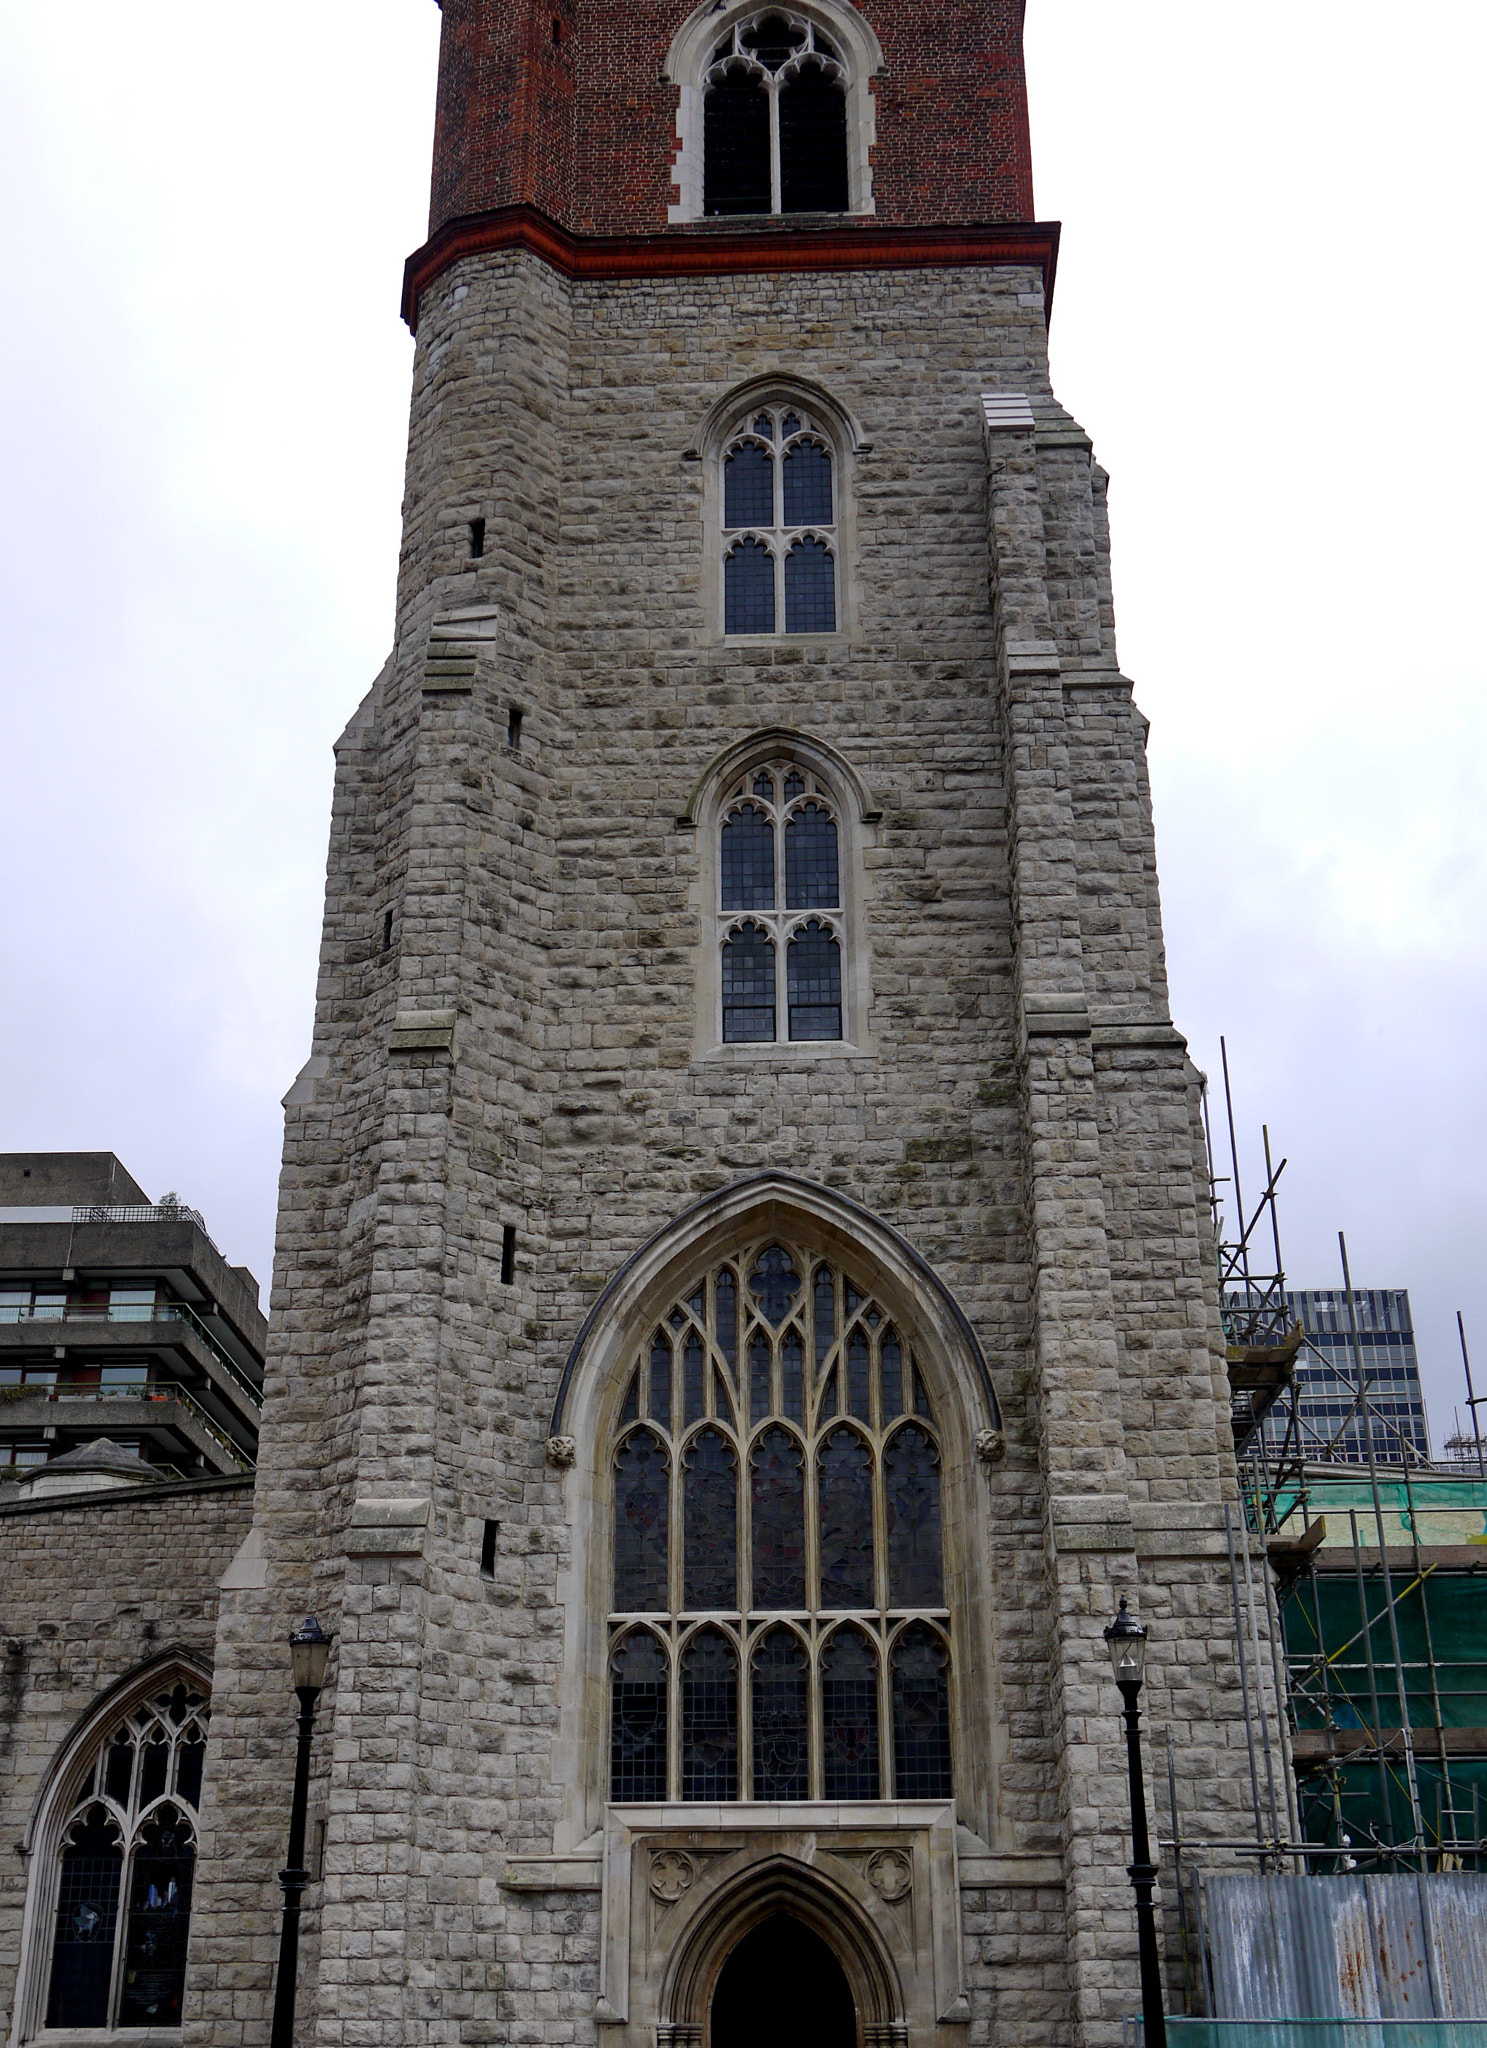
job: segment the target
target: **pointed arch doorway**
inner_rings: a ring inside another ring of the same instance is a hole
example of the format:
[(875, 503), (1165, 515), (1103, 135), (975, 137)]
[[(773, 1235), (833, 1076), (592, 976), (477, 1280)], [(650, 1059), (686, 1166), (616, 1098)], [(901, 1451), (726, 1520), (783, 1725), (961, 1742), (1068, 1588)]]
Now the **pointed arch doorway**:
[(711, 2003), (709, 2048), (756, 2048), (766, 2040), (774, 2048), (858, 2048), (859, 2034), (852, 1991), (841, 1963), (826, 1941), (787, 1912), (777, 1912), (745, 1934), (729, 1953), (718, 1976)]

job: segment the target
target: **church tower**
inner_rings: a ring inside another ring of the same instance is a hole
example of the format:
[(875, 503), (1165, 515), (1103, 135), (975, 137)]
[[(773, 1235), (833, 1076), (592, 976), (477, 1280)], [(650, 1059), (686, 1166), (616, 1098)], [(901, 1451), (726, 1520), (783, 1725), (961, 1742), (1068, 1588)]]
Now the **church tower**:
[(191, 2043), (267, 2042), (292, 1747), (284, 1636), (312, 1611), (336, 1638), (316, 1731), (298, 2039), (332, 2048), (739, 2048), (765, 2031), (825, 2048), (1112, 2045), (1138, 2001), (1119, 1706), (1101, 1633), (1123, 1594), (1151, 1630), (1144, 1706), (1165, 1836), (1168, 1742), (1185, 1834), (1235, 1837), (1246, 1751), (1224, 1528), (1237, 1495), (1195, 1072), (1168, 1014), (1144, 736), (1114, 641), (1103, 472), (1049, 386), (1046, 339), (1058, 234), (1033, 208), (1018, 0), (444, 0), (430, 237), (408, 261), (403, 308), (417, 340), (394, 650), (340, 740), (313, 1054), (289, 1094), (263, 1444), (253, 1532), (225, 1578), (186, 2014)]

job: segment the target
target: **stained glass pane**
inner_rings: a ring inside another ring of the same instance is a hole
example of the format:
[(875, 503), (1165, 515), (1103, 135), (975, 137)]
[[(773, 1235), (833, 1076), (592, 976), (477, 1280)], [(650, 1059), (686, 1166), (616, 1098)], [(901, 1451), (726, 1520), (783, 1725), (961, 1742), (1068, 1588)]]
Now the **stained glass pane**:
[(704, 109), (704, 211), (709, 216), (771, 212), (772, 206), (769, 100), (761, 80), (740, 66), (707, 91)]
[(781, 423), (781, 431), (783, 436), (788, 438), (802, 431), (802, 420), (792, 412), (785, 415)]
[[(787, 555), (784, 564), (786, 631), (790, 633), (834, 632), (836, 628), (834, 561), (826, 543), (809, 538), (796, 542)], [(764, 627), (728, 627), (732, 631), (771, 631), (774, 626)]]
[(751, 1419), (756, 1425), (772, 1413), (771, 1381), (771, 1350), (768, 1340), (761, 1334), (756, 1334), (750, 1346)]
[(611, 1798), (618, 1801), (663, 1801), (667, 1793), (667, 1690), (665, 1657), (658, 1642), (646, 1633), (635, 1633), (627, 1636), (613, 1657), (611, 1688)]
[(862, 1420), (870, 1420), (869, 1399), (869, 1345), (865, 1334), (859, 1325), (849, 1341), (847, 1354), (848, 1412)]
[(913, 1373), (913, 1390), (914, 1412), (930, 1420), (932, 1413), (928, 1397), (920, 1374), (916, 1366)]
[(724, 526), (729, 529), (774, 525), (773, 489), (774, 465), (772, 455), (751, 441), (734, 450), (724, 463)]
[(773, 909), (775, 903), (774, 828), (767, 814), (752, 803), (745, 803), (726, 820), (721, 833), (722, 909), (729, 910)]
[(792, 771), (786, 777), (784, 785), (784, 794), (787, 801), (793, 800), (803, 794), (805, 789), (804, 780), (798, 772)]
[(142, 1756), (139, 1800), (141, 1806), (147, 1806), (166, 1791), (169, 1759), (169, 1747), (163, 1739), (149, 1742), (145, 1745)]
[(821, 1608), (827, 1609), (875, 1607), (872, 1518), (872, 1457), (867, 1447), (853, 1431), (840, 1427), (830, 1435), (820, 1452), (818, 1464), (820, 1527)]
[(913, 1625), (898, 1640), (892, 1657), (892, 1677), (896, 1796), (901, 1799), (950, 1797), (951, 1791), (947, 1654), (935, 1634), (924, 1625)]
[(768, 1430), (756, 1445), (752, 1459), (753, 1607), (760, 1610), (805, 1608), (804, 1493), (804, 1457), (799, 1443), (781, 1427)]
[(723, 1035), (725, 1042), (769, 1042), (775, 1039), (775, 948), (767, 936), (752, 924), (729, 936), (722, 949)]
[(876, 1799), (880, 1796), (878, 1670), (875, 1649), (857, 1629), (839, 1629), (828, 1642), (822, 1658), (823, 1791), (826, 1799)]
[(683, 1356), (684, 1422), (687, 1427), (701, 1419), (704, 1412), (703, 1349), (700, 1341), (694, 1332), (687, 1340)]
[[(803, 441), (795, 444), (785, 455), (782, 480), (784, 525), (791, 527), (809, 525), (830, 525), (833, 521), (831, 456), (825, 448), (816, 443)], [(728, 526), (757, 522), (728, 520)]]
[(200, 1808), (205, 1748), (204, 1740), (197, 1738), (181, 1744), (177, 1751), (176, 1794), (195, 1808)]
[(818, 1385), (835, 1336), (835, 1293), (833, 1277), (829, 1268), (823, 1266), (817, 1270), (814, 1293), (814, 1330), (815, 1356)]
[(784, 85), (778, 98), (781, 170), (781, 211), (846, 211), (849, 201), (845, 96), (840, 86), (831, 81), (819, 65), (803, 65), (801, 74)]
[(622, 1408), (620, 1420), (622, 1424), (638, 1419), (638, 1400), (639, 1378), (638, 1373), (631, 1377)]
[(671, 1426), (671, 1349), (663, 1333), (658, 1331), (653, 1342), (650, 1358), (650, 1418), (669, 1430)]
[(803, 1347), (797, 1335), (792, 1333), (783, 1340), (780, 1349), (782, 1393), (782, 1412), (789, 1419), (799, 1423), (804, 1422)]
[(69, 1845), (63, 1850), (46, 2020), (48, 2028), (106, 2026), (123, 1854), (118, 1831), (101, 1807), (94, 1807), (70, 1831)]
[(799, 1290), (800, 1277), (788, 1253), (777, 1245), (766, 1249), (756, 1263), (750, 1282), (751, 1291), (761, 1312), (772, 1325), (778, 1326), (789, 1311)]
[(902, 1351), (896, 1332), (891, 1328), (885, 1332), (881, 1345), (882, 1375), (882, 1413), (885, 1423), (907, 1410), (904, 1397)]
[(774, 436), (773, 422), (768, 414), (760, 414), (753, 420), (753, 432), (768, 440), (773, 440)]
[(839, 901), (838, 838), (836, 823), (824, 807), (808, 802), (791, 816), (785, 828), (786, 907), (792, 909), (836, 907)]
[(841, 1039), (841, 989), (840, 950), (836, 937), (813, 919), (790, 940), (787, 957), (787, 990), (789, 1009), (789, 1034), (792, 1041)]
[(715, 1280), (715, 1330), (718, 1347), (732, 1372), (737, 1372), (737, 1284), (732, 1270), (724, 1267)]
[(684, 1607), (690, 1612), (737, 1609), (737, 1461), (732, 1447), (718, 1430), (706, 1429), (695, 1438), (686, 1452), (683, 1480), (684, 1502)]
[(658, 1438), (644, 1428), (626, 1439), (616, 1461), (614, 1565), (615, 1569), (614, 1607), (616, 1612), (661, 1612), (668, 1607), (667, 1579), (668, 1545), (668, 1476), (665, 1456)]
[(926, 1432), (910, 1424), (897, 1432), (889, 1444), (884, 1461), (890, 1605), (896, 1608), (939, 1607), (943, 1604), (943, 1583), (939, 1454)]
[(767, 770), (760, 770), (756, 776), (752, 785), (754, 794), (769, 802), (774, 802), (775, 790), (772, 777)]
[(769, 549), (761, 540), (745, 540), (736, 544), (725, 557), (725, 632), (732, 634), (771, 633), (775, 631), (775, 564)]
[(119, 2027), (179, 2028), (195, 1859), (194, 1841), (183, 1819), (167, 1807), (160, 1809), (159, 1820), (143, 1829), (133, 1859), (129, 1920), (117, 2021)]
[(808, 1719), (807, 1658), (797, 1638), (787, 1628), (773, 1628), (754, 1651), (752, 1674), (753, 1797), (757, 1800), (802, 1800), (808, 1796)]
[(126, 1731), (121, 1731), (120, 1736), (110, 1745), (106, 1755), (104, 1778), (105, 1794), (126, 1809), (129, 1803), (134, 1757), (134, 1749)]
[(738, 1665), (733, 1645), (717, 1630), (708, 1628), (694, 1636), (683, 1653), (681, 1679), (682, 1749), (682, 1796), (684, 1800), (731, 1801), (738, 1797)]

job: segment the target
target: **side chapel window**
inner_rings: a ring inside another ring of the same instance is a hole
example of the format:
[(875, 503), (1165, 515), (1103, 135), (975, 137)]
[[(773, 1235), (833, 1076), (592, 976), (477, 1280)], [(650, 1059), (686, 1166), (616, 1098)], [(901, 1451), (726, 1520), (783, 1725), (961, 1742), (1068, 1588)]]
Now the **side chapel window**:
[(828, 633), (837, 630), (837, 516), (833, 455), (829, 436), (806, 413), (786, 405), (762, 409), (741, 420), (726, 443), (722, 461), (724, 629), (727, 634)]
[(130, 1711), (99, 1739), (62, 1832), (46, 1991), (46, 2029), (179, 2028), (195, 1860), (195, 1823), (200, 1802), (209, 1707), (203, 1693), (181, 1682)]
[(871, 1292), (837, 1261), (825, 1262), (798, 1245), (768, 1240), (718, 1264), (667, 1312), (631, 1370), (614, 1442), (613, 1606), (610, 1618), (610, 1795), (623, 1802), (950, 1797), (950, 1624), (943, 1583), (939, 1438), (916, 1357)]
[(843, 1039), (843, 930), (838, 827), (832, 802), (814, 775), (791, 762), (772, 762), (744, 776), (725, 806), (719, 842), (722, 1042), (834, 1041)]
[(846, 93), (847, 75), (837, 49), (821, 31), (802, 17), (770, 10), (744, 18), (715, 46), (705, 78), (704, 123), (704, 214), (713, 216), (846, 211), (849, 205)]

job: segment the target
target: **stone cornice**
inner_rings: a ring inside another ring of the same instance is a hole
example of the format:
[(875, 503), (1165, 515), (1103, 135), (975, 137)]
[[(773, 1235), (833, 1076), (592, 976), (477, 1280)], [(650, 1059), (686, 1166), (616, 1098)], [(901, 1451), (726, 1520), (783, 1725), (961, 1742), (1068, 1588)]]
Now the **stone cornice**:
[(453, 264), (472, 255), (517, 248), (529, 250), (570, 278), (597, 280), (656, 277), (1021, 265), (1041, 270), (1046, 309), (1051, 306), (1060, 229), (1058, 223), (1005, 223), (910, 227), (845, 218), (829, 227), (781, 225), (749, 230), (725, 229), (706, 222), (640, 236), (577, 236), (533, 206), (522, 203), (457, 218), (444, 224), (406, 263), (402, 307), (404, 320), (416, 333), (420, 296)]

